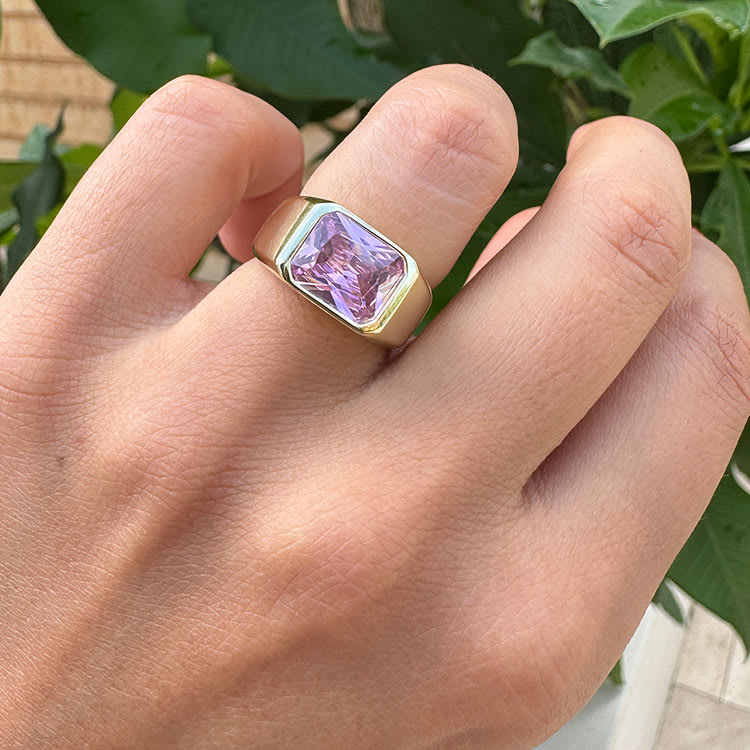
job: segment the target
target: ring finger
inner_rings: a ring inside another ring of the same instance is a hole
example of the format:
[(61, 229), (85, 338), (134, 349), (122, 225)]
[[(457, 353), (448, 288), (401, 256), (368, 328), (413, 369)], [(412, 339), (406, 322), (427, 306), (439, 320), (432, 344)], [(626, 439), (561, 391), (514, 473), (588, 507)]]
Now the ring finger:
[[(515, 116), (508, 97), (491, 79), (471, 68), (449, 64), (419, 71), (393, 87), (373, 108), (366, 118), (317, 170), (302, 191), (307, 195), (335, 201), (358, 215), (413, 255), (430, 287), (436, 285), (449, 270), (477, 226), (500, 195), (515, 170), (518, 149)], [(259, 261), (252, 259), (210, 293), (183, 322), (193, 341), (202, 341), (216, 352), (211, 330), (232, 330), (232, 347), (221, 347), (224, 367), (246, 369), (250, 362), (274, 360), (274, 379), (282, 369), (293, 369), (295, 380), (303, 376), (339, 390), (343, 379), (356, 383), (368, 376), (382, 359), (382, 349), (350, 331), (305, 300), (263, 268)], [(240, 208), (231, 219), (224, 236), (234, 256), (246, 260), (253, 237), (242, 235), (241, 227), (247, 224)]]

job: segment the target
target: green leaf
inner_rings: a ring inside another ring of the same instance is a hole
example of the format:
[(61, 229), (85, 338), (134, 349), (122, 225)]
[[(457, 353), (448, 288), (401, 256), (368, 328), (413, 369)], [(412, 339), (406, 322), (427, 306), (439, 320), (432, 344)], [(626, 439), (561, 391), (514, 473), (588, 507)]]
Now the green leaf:
[(32, 173), (18, 185), (11, 195), (19, 214), (20, 230), (8, 248), (5, 284), (19, 268), (38, 241), (36, 223), (38, 219), (53, 208), (60, 200), (64, 183), (64, 170), (59, 158), (54, 151), (57, 139), (63, 127), (62, 113), (55, 128), (45, 139), (45, 149), (41, 160)]
[[(0, 235), (0, 246), (6, 246), (11, 243), (16, 235), (16, 230), (15, 225), (10, 228)], [(0, 293), (3, 288), (3, 281), (5, 273), (5, 265), (3, 262), (2, 256), (0, 256)]]
[(65, 153), (60, 160), (65, 172), (65, 179), (63, 189), (62, 198), (67, 200), (67, 198), (88, 169), (103, 151), (103, 147), (93, 144), (83, 144)]
[(609, 674), (609, 678), (612, 682), (614, 684), (621, 687), (624, 683), (624, 674), (622, 660), (621, 658), (615, 665)]
[(661, 128), (677, 142), (696, 136), (714, 122), (716, 127), (729, 127), (734, 115), (731, 109), (715, 98), (706, 85), (683, 59), (671, 55), (662, 47), (656, 44), (646, 44), (635, 51), (622, 64), (620, 72), (631, 92), (630, 114), (649, 121)]
[(207, 75), (212, 78), (221, 78), (225, 76), (230, 76), (235, 73), (233, 66), (227, 61), (222, 58), (218, 55), (215, 54), (209, 57), (209, 61)]
[(730, 100), (735, 107), (740, 110), (747, 104), (750, 97), (750, 32), (742, 37), (739, 55), (738, 68), (738, 76), (733, 86), (729, 96)]
[(736, 32), (745, 31), (750, 25), (750, 6), (746, 0), (709, 0), (705, 2), (694, 2), (690, 0), (571, 0), (588, 19), (598, 33), (603, 46), (615, 40), (637, 35), (671, 20), (698, 14), (707, 16), (726, 29)]
[[(51, 133), (51, 128), (42, 122), (34, 125), (28, 136), (26, 138), (20, 149), (18, 157), (20, 161), (26, 161), (37, 162), (41, 160), (45, 149), (46, 138)], [(59, 155), (64, 154), (70, 147), (64, 144), (57, 143), (55, 146), (55, 153)]]
[(354, 37), (343, 24), (335, 0), (248, 0), (186, 0), (190, 17), (200, 29), (213, 35), (215, 50), (259, 87), (291, 99), (343, 99), (376, 98), (405, 74), (400, 68), (358, 48)]
[(12, 194), (14, 189), (35, 170), (36, 165), (30, 162), (10, 161), (0, 162), (0, 211), (5, 211), (15, 207), (12, 201)]
[(704, 231), (718, 234), (718, 243), (734, 262), (738, 269), (742, 278), (746, 294), (750, 297), (750, 181), (734, 159), (730, 158), (720, 173), (716, 187), (707, 200), (701, 218), (701, 225)]
[(36, 228), (38, 236), (40, 239), (47, 231), (61, 209), (63, 204), (59, 203), (49, 211), (38, 218), (36, 222)]
[(662, 581), (653, 597), (652, 602), (661, 608), (677, 622), (682, 625), (685, 623), (684, 616), (681, 606), (670, 588), (667, 581)]
[(739, 486), (731, 475), (727, 473), (720, 484), (709, 507), (690, 538), (669, 571), (669, 577), (693, 598), (732, 625), (744, 641), (746, 648), (750, 647), (750, 542), (750, 496)]
[(42, 123), (37, 123), (32, 128), (21, 147), (18, 154), (19, 161), (26, 161), (37, 162), (42, 158), (44, 151), (46, 139), (51, 131), (50, 127)]
[[(521, 143), (521, 169), (533, 163), (548, 170), (546, 178), (551, 179), (564, 162), (566, 139), (566, 127), (560, 97), (552, 92), (553, 76), (547, 71), (535, 68), (510, 68), (509, 60), (519, 55), (529, 40), (539, 34), (541, 27), (523, 15), (515, 3), (499, 3), (492, 0), (408, 0), (384, 0), (386, 24), (397, 46), (413, 57), (417, 66), (448, 62), (458, 62), (478, 68), (500, 83), (513, 101), (519, 123), (519, 136)], [(544, 184), (544, 175), (537, 175), (540, 184)]]
[(113, 134), (118, 133), (130, 118), (146, 99), (146, 95), (122, 87), (118, 87), (110, 99), (110, 109), (113, 119)]
[(734, 453), (732, 461), (740, 471), (750, 478), (750, 421), (745, 427), (736, 449)]
[(521, 54), (512, 60), (510, 64), (529, 64), (547, 68), (566, 80), (587, 79), (597, 88), (603, 91), (612, 91), (627, 97), (629, 93), (627, 86), (619, 73), (609, 66), (599, 50), (586, 47), (571, 47), (564, 45), (554, 31), (550, 30), (530, 40)]
[(122, 86), (144, 93), (151, 92), (172, 78), (185, 73), (205, 74), (211, 42), (209, 37), (196, 31), (190, 24), (185, 8), (185, 0), (75, 0), (37, 0), (38, 5), (63, 41), (75, 52), (84, 57), (103, 74)]
[(311, 100), (291, 99), (271, 93), (258, 86), (256, 82), (243, 75), (242, 73), (235, 74), (235, 80), (238, 87), (247, 92), (262, 98), (286, 117), (299, 127), (310, 121), (312, 112), (315, 102)]
[(11, 208), (0, 213), (0, 236), (5, 235), (18, 221), (20, 217), (17, 208)]
[(578, 8), (573, 5), (569, 0), (546, 0), (543, 5), (542, 13), (545, 26), (554, 29), (564, 43), (570, 46), (597, 46), (599, 39), (597, 33)]
[(709, 17), (702, 15), (694, 15), (686, 19), (684, 23), (695, 32), (705, 45), (710, 55), (714, 71), (714, 76), (726, 76), (736, 74), (737, 62), (737, 46), (728, 36), (725, 30), (715, 24)]

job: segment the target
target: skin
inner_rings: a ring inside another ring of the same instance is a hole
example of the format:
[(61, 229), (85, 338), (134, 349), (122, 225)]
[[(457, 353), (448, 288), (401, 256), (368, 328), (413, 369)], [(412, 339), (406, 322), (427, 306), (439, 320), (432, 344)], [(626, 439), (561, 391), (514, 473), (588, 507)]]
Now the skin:
[[(750, 332), (746, 302), (735, 267), (717, 247), (691, 230), (689, 184), (676, 149), (660, 131), (639, 121), (618, 117), (586, 126), (573, 136), (567, 165), (542, 209), (514, 217), (490, 242), (471, 281), (421, 337), (394, 355), (355, 335), (300, 297), (250, 256), (251, 239), (275, 204), (299, 190), (303, 150), (296, 129), (266, 103), (219, 83), (185, 77), (153, 95), (90, 170), (0, 300), (0, 644), (0, 745), (4, 748), (195, 748), (521, 749), (536, 746), (579, 709), (615, 663), (662, 577), (707, 505), (749, 414)], [(474, 69), (442, 65), (416, 73), (395, 86), (309, 180), (304, 193), (341, 202), (412, 253), (432, 286), (444, 276), (517, 167), (517, 133), (512, 105), (495, 83)], [(188, 273), (221, 225), (223, 238), (235, 258), (249, 261), (217, 286), (190, 281)]]

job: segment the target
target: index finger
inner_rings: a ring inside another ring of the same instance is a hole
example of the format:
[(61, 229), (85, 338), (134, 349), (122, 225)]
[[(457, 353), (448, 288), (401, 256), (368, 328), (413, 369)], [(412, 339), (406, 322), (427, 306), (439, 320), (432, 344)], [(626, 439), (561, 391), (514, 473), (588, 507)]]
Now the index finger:
[(258, 198), (259, 211), (267, 215), (276, 206), (261, 197), (271, 194), (280, 202), (279, 187), (291, 194), (298, 188), (302, 167), (302, 147), (299, 132), (291, 122), (263, 100), (220, 82), (189, 75), (166, 84), (145, 102), (80, 181), (32, 257), (45, 265), (85, 273), (89, 285), (93, 273), (102, 285), (134, 280), (139, 288), (150, 291), (159, 279), (185, 278), (241, 199)]

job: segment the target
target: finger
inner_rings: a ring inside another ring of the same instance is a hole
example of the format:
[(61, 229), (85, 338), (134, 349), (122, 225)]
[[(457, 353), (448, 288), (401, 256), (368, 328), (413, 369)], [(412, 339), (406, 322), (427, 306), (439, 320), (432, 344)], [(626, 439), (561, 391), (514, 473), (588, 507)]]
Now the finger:
[(464, 424), (472, 424), (471, 434), (481, 441), (488, 462), (496, 460), (495, 453), (502, 444), (503, 463), (511, 473), (502, 479), (516, 489), (573, 428), (623, 368), (674, 295), (684, 275), (689, 256), (691, 213), (689, 183), (678, 152), (669, 139), (651, 125), (628, 118), (612, 118), (589, 126), (573, 138), (567, 164), (541, 210), (487, 267), (467, 286), (389, 372), (388, 393), (380, 396), (401, 403), (407, 420), (414, 420), (415, 408), (449, 434), (462, 433)]
[(272, 212), (284, 199), (298, 193), (300, 188), (300, 173), (295, 173), (282, 185), (266, 195), (243, 199), (235, 209), (232, 215), (222, 227), (219, 234), (221, 241), (228, 252), (236, 259), (243, 263), (253, 258), (252, 241), (267, 218)]
[[(516, 169), (518, 154), (517, 128), (514, 110), (506, 94), (493, 80), (474, 69), (458, 65), (445, 65), (421, 70), (394, 87), (363, 122), (356, 132), (315, 172), (305, 186), (305, 194), (336, 201), (355, 212), (413, 255), (430, 286), (435, 286), (445, 276), (487, 212), (498, 199)], [(356, 173), (367, 179), (354, 179)]]
[(89, 292), (102, 285), (123, 293), (131, 305), (151, 302), (156, 286), (184, 279), (240, 200), (250, 200), (255, 211), (253, 222), (261, 222), (279, 200), (296, 191), (302, 166), (301, 139), (295, 126), (264, 101), (222, 83), (198, 77), (182, 77), (166, 85), (147, 100), (82, 179), (32, 257), (34, 262), (65, 276), (65, 286), (84, 281)]
[(539, 210), (539, 207), (531, 207), (512, 216), (499, 228), (480, 255), (472, 269), (467, 279), (467, 283), (502, 250), (531, 220)]
[[(303, 193), (339, 202), (401, 246), (415, 258), (429, 284), (436, 285), (448, 271), (484, 216), (500, 195), (515, 169), (518, 148), (514, 113), (508, 98), (492, 79), (471, 68), (451, 64), (423, 70), (403, 80), (384, 95), (347, 139), (323, 162), (306, 185)], [(226, 353), (238, 367), (258, 358), (258, 347), (270, 347), (283, 368), (294, 362), (298, 377), (309, 370), (338, 391), (341, 382), (330, 377), (331, 371), (360, 379), (383, 360), (382, 349), (355, 334), (305, 300), (258, 263), (252, 261), (239, 269), (207, 296), (190, 317), (199, 325), (221, 319), (221, 328), (238, 332), (238, 337), (247, 343)], [(260, 305), (262, 317), (254, 310)]]
[[(542, 560), (548, 561), (555, 585), (550, 587), (573, 620), (570, 627), (577, 629), (583, 618), (609, 652), (608, 664), (614, 662), (672, 561), (695, 526), (726, 467), (750, 411), (750, 322), (743, 287), (734, 265), (718, 247), (696, 234), (690, 271), (677, 296), (619, 378), (572, 433), (533, 476), (526, 489), (526, 514), (520, 519), (519, 537), (534, 539)], [(575, 614), (568, 602), (585, 601), (587, 606)], [(544, 561), (539, 576), (545, 576)]]

